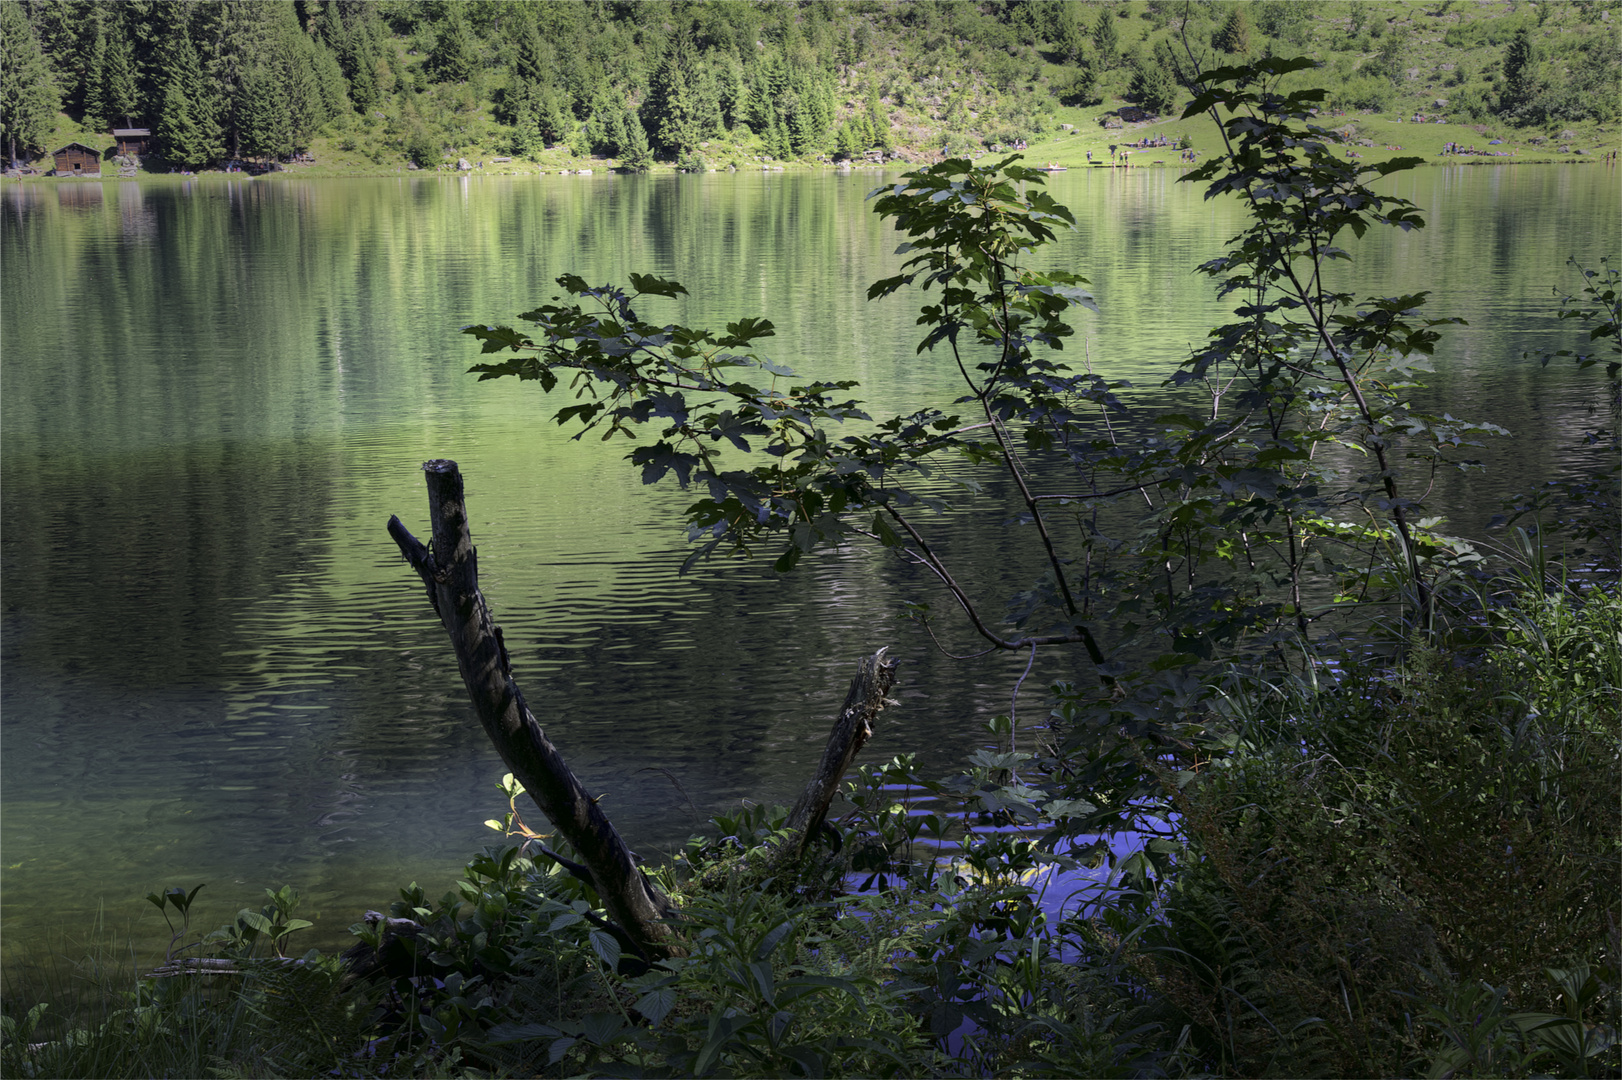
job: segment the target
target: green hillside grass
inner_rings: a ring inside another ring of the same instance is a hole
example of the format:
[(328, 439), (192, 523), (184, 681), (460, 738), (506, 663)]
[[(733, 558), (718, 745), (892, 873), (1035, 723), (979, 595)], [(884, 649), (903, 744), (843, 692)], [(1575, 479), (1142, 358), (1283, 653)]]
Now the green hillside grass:
[[(1247, 54), (1311, 55), (1324, 66), (1294, 78), (1326, 90), (1325, 127), (1353, 131), (1347, 150), (1370, 162), (1398, 154), (1454, 163), (1578, 161), (1616, 151), (1622, 2), (1398, 2), (1394, 0), (1256, 0), (1191, 4), (1130, 0), (1109, 5), (833, 3), (791, 9), (775, 7), (725, 12), (744, 43), (705, 39), (704, 64), (738, 63), (744, 71), (773, 47), (810, 50), (833, 79), (834, 119), (824, 139), (806, 153), (786, 159), (771, 152), (768, 135), (739, 124), (706, 138), (687, 165), (710, 169), (832, 166), (839, 125), (867, 114), (875, 95), (891, 153), (910, 163), (939, 159), (942, 147), (979, 156), (1023, 138), (1027, 161), (1077, 167), (1109, 160), (1108, 147), (1145, 138), (1187, 136), (1202, 158), (1218, 150), (1219, 134), (1207, 118), (1179, 119), (1184, 92), (1164, 115), (1114, 131), (1103, 126), (1108, 115), (1134, 104), (1133, 74), (1138, 57), (1153, 67), (1156, 49), (1172, 45), (1182, 62), (1214, 66), (1244, 58), (1213, 46), (1236, 11), (1246, 25)], [(476, 72), (466, 82), (431, 82), (432, 5), (379, 5), (389, 16), (377, 107), (332, 118), (306, 141), (314, 163), (289, 165), (287, 172), (306, 176), (389, 175), (410, 170), (407, 145), (412, 137), (433, 139), (445, 169), (464, 159), (490, 174), (613, 170), (623, 161), (587, 152), (577, 112), (570, 139), (516, 154), (513, 128), (498, 121), (499, 104), (517, 69), (511, 47), (487, 36)], [(592, 31), (626, 54), (610, 83), (632, 105), (644, 99), (664, 41), (689, 20), (719, 40), (718, 17), (691, 7), (645, 5), (630, 13), (609, 13)], [(1519, 126), (1495, 114), (1508, 44), (1524, 27), (1540, 52), (1539, 75), (1569, 118)], [(52, 146), (75, 140), (106, 147), (112, 139), (61, 114)], [(1111, 16), (1117, 43), (1113, 58), (1100, 53), (1093, 30), (1101, 13)], [(1180, 166), (1178, 152), (1132, 153), (1133, 167)], [(1572, 102), (1608, 93), (1611, 100), (1572, 120)], [(1502, 156), (1447, 157), (1449, 142)], [(1078, 70), (1091, 73), (1092, 93), (1074, 94)], [(858, 33), (866, 35), (860, 55), (840, 54)], [(668, 170), (678, 165), (668, 153), (652, 167)], [(1447, 121), (1413, 124), (1415, 115)], [(854, 167), (873, 165), (858, 154)]]

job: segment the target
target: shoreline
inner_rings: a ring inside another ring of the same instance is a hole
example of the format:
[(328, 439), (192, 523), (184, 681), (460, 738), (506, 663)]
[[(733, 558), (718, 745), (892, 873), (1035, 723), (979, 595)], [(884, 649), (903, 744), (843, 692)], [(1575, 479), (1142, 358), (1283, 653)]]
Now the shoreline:
[[(5, 181), (20, 184), (59, 184), (72, 185), (162, 181), (180, 183), (208, 180), (252, 181), (417, 178), (456, 179), (466, 177), (532, 178), (577, 176), (612, 177), (639, 175), (613, 167), (593, 167), (583, 170), (565, 170), (536, 167), (524, 169), (412, 170), (400, 166), (390, 171), (361, 169), (337, 171), (321, 168), (291, 168), (259, 174), (213, 170), (183, 174), (141, 171), (133, 175), (82, 175), (54, 176), (45, 174), (2, 177)], [(845, 166), (820, 163), (778, 163), (766, 168), (709, 169), (699, 174), (664, 166), (640, 175), (686, 175), (825, 172), (834, 174), (902, 172), (921, 167), (927, 162), (897, 161), (878, 165), (866, 163)], [(1603, 155), (1518, 157), (1452, 155), (1440, 158), (1425, 157), (1416, 168), (1545, 165), (1576, 166), (1599, 165), (1616, 166), (1618, 160)], [(1167, 170), (1186, 171), (1197, 166), (1186, 162), (1155, 161), (1136, 164), (1054, 160), (1060, 172)], [(976, 161), (1000, 155), (977, 156)]]

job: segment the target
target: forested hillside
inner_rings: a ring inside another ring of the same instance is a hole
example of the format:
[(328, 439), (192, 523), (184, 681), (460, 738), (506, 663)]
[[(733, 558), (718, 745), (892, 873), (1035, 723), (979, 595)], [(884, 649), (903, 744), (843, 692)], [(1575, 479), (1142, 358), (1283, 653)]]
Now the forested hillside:
[(1193, 66), (1273, 54), (1314, 56), (1327, 66), (1313, 75), (1335, 109), (1437, 114), (1459, 123), (1493, 121), (1521, 128), (1609, 125), (1619, 117), (1622, 3), (1611, 0), (1398, 3), (1336, 0), (1058, 2), (1051, 0), (766, 3), (473, 0), (7, 0), (0, 4), (0, 120), (8, 162), (31, 159), (71, 139), (110, 148), (113, 127), (150, 127), (155, 165), (203, 169), (231, 159), (285, 159), (303, 150), (363, 172), (501, 156), (552, 164), (595, 160), (631, 169), (887, 155), (918, 159), (947, 147), (975, 151), (1033, 141), (1127, 103), (1166, 116), (1183, 100), (1177, 77)]

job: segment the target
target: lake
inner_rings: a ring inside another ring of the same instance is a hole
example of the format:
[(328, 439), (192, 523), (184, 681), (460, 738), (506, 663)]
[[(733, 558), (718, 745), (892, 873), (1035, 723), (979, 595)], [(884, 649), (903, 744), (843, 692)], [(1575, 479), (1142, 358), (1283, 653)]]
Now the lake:
[[(868, 550), (828, 553), (779, 578), (767, 562), (712, 562), (680, 577), (682, 491), (641, 486), (620, 445), (570, 441), (535, 384), (475, 381), (466, 323), (508, 321), (558, 292), (552, 279), (568, 271), (598, 283), (642, 270), (681, 280), (692, 295), (646, 309), (652, 317), (713, 326), (761, 314), (779, 329), (762, 351), (810, 376), (860, 379), (875, 412), (946, 403), (954, 374), (915, 350), (916, 296), (867, 303), (866, 285), (896, 270), (895, 238), (864, 201), (877, 175), (766, 173), (698, 176), (225, 180), (7, 185), (0, 194), (0, 461), (0, 719), (4, 957), (12, 966), (94, 919), (148, 944), (169, 938), (145, 893), (206, 882), (197, 925), (210, 929), (283, 882), (298, 887), (325, 943), (414, 878), (436, 896), (491, 833), (503, 768), (473, 720), (443, 631), (383, 527), (392, 512), (426, 536), (422, 460), (450, 456), (463, 466), (483, 580), (531, 706), (635, 848), (656, 859), (710, 814), (745, 801), (790, 801), (814, 765), (857, 658), (887, 644), (902, 661), (897, 698), (863, 761), (916, 751), (927, 770), (946, 772), (984, 739), (981, 723), (1006, 708), (1024, 656), (945, 661), (898, 611), (901, 599), (928, 592), (908, 570)], [(1429, 228), (1356, 245), (1351, 287), (1388, 295), (1430, 289), (1429, 314), (1466, 317), (1440, 344), (1433, 393), (1450, 413), (1504, 424), (1484, 472), (1442, 480), (1428, 504), (1462, 532), (1478, 536), (1504, 496), (1583, 463), (1566, 451), (1598, 396), (1599, 378), (1522, 358), (1575, 342), (1574, 324), (1556, 322), (1553, 285), (1575, 289), (1568, 255), (1594, 266), (1619, 237), (1617, 173), (1596, 165), (1429, 168), (1387, 182), (1428, 211)], [(1089, 276), (1102, 312), (1078, 316), (1073, 359), (1149, 390), (1227, 313), (1194, 268), (1241, 227), (1231, 203), (1207, 201), (1169, 169), (1057, 174), (1049, 186), (1079, 225), (1043, 258)], [(994, 537), (967, 554), (988, 597), (1011, 582)], [(1055, 655), (1026, 681), (1020, 708), (1039, 710), (1047, 681), (1083, 674)], [(965, 503), (944, 523), (997, 511)]]

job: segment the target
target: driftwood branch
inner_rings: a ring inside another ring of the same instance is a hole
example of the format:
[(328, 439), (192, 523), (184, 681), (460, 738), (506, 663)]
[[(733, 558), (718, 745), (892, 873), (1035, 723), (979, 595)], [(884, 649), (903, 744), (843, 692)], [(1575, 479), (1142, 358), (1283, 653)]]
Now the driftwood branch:
[[(640, 871), (636, 858), (544, 732), (513, 678), (509, 655), (478, 584), (477, 555), (469, 533), (462, 477), (454, 461), (434, 459), (425, 463), (432, 534), (431, 546), (419, 542), (395, 516), (387, 527), (403, 555), (424, 582), (430, 601), (451, 639), (462, 676), (483, 729), (514, 776), (579, 857), (580, 863), (558, 859), (570, 872), (594, 885), (621, 939), (649, 963), (671, 954), (676, 948), (669, 920), (673, 903)], [(790, 813), (788, 834), (778, 850), (784, 856), (799, 859), (822, 824), (845, 772), (873, 732), (873, 721), (886, 704), (897, 666), (881, 650), (863, 660), (831, 733), (817, 772)]]
[(503, 760), (540, 809), (581, 858), (610, 917), (625, 931), (646, 961), (671, 954), (674, 936), (666, 920), (672, 903), (642, 872), (633, 853), (545, 734), (513, 678), (507, 650), (478, 584), (477, 554), (470, 537), (461, 473), (453, 460), (433, 460), (425, 463), (432, 534), (432, 547), (421, 544), (395, 516), (387, 527), (402, 553), (423, 580), (431, 602), (450, 637), (464, 681), (481, 724)]
[(828, 739), (818, 770), (792, 809), (786, 823), (789, 836), (783, 843), (783, 850), (798, 859), (820, 828), (844, 775), (863, 746), (873, 733), (873, 724), (878, 713), (890, 702), (887, 696), (894, 681), (897, 662), (884, 660), (886, 649), (881, 648), (871, 656), (863, 659)]

